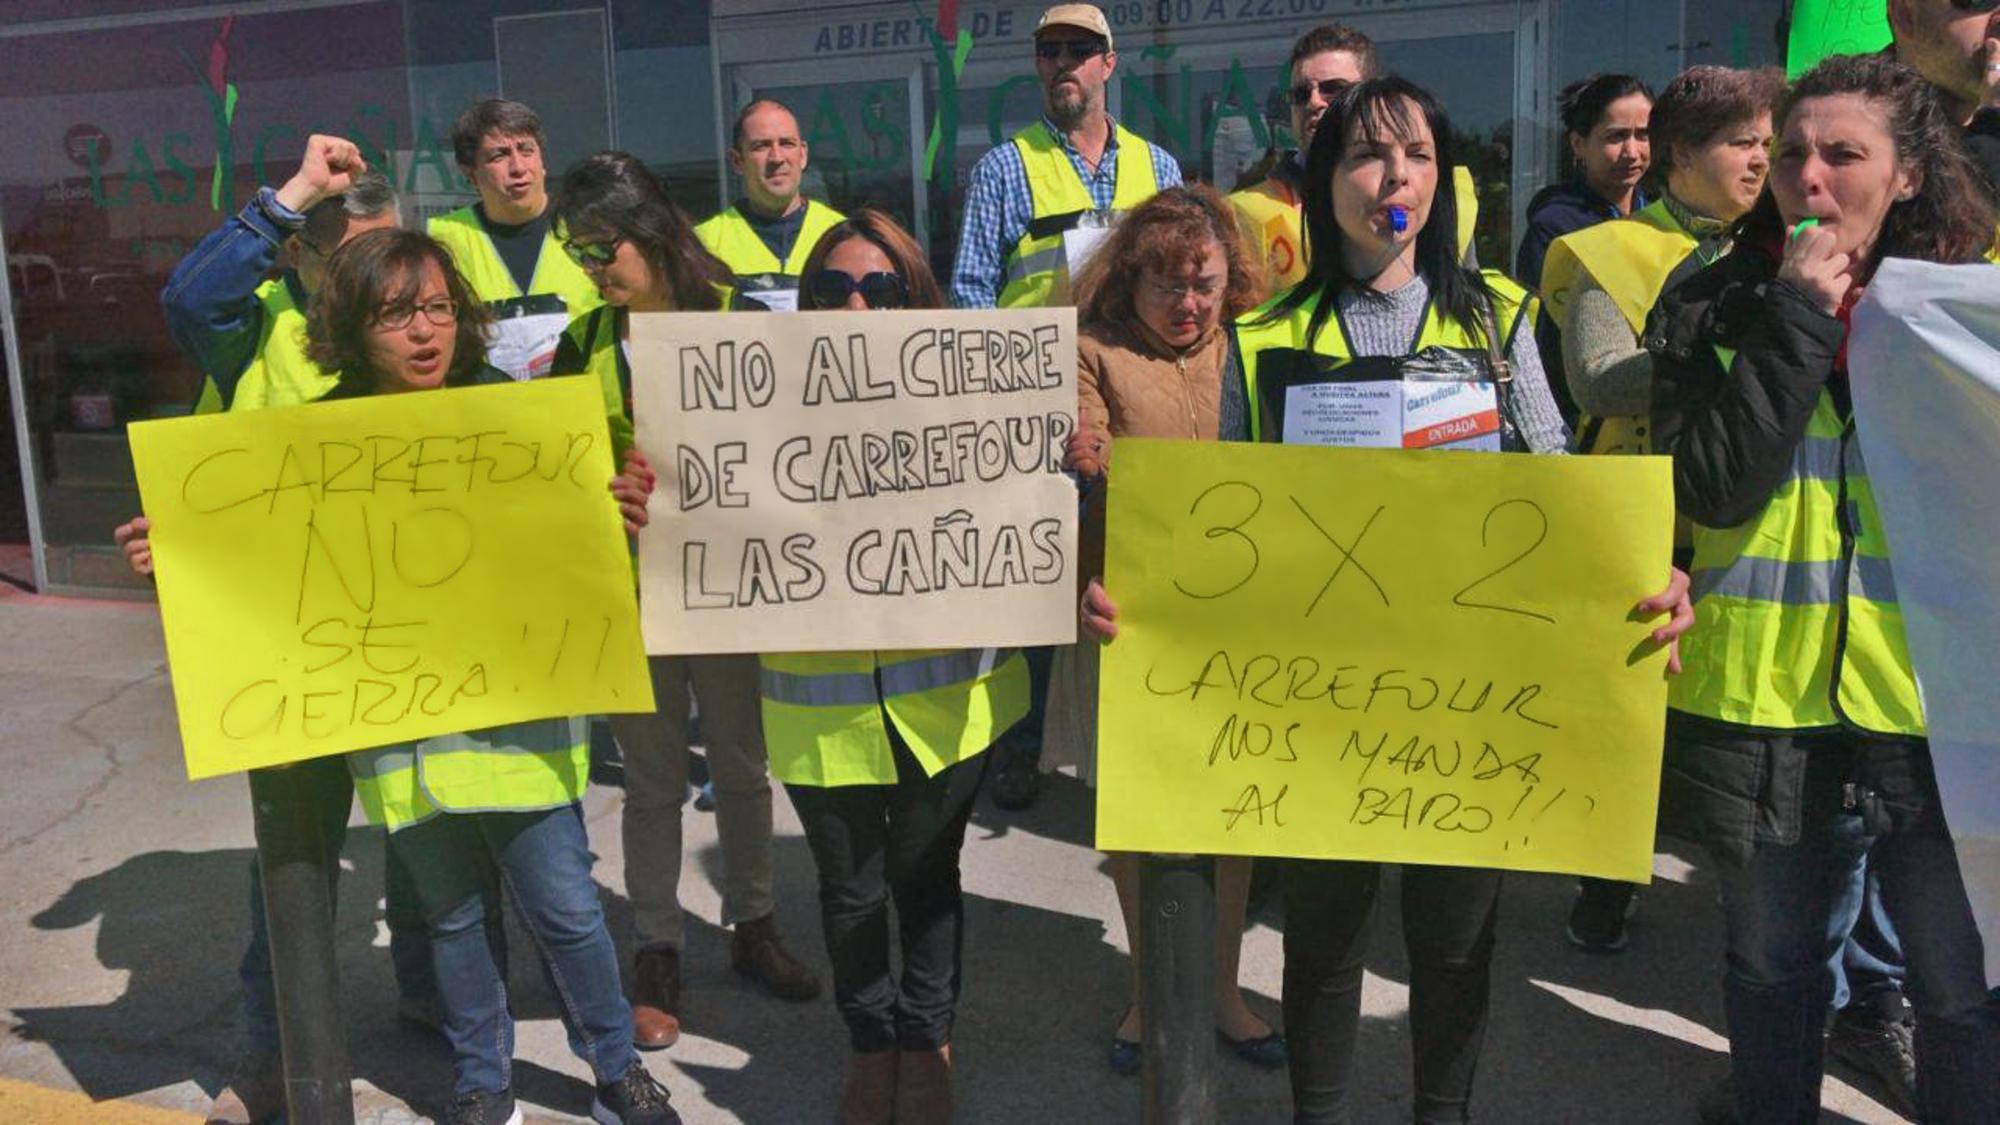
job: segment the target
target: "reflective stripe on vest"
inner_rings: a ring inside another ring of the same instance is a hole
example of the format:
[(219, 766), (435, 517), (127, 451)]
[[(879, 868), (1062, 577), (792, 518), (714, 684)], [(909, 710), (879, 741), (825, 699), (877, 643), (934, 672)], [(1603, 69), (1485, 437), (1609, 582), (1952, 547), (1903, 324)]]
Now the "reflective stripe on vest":
[(356, 791), (370, 822), (394, 832), (443, 812), (531, 811), (561, 807), (579, 800), (588, 784), (589, 750), (585, 724), (577, 718), (561, 718), (525, 722), (349, 753), (347, 761)]
[(529, 294), (523, 293), (473, 209), (469, 207), (431, 218), (426, 225), (428, 233), (446, 246), (458, 270), (477, 298), (490, 304), (536, 294), (551, 294), (562, 297), (569, 315), (576, 316), (604, 303), (594, 282), (564, 253), (552, 228), (545, 236), (531, 279)]
[(787, 259), (781, 263), (735, 205), (697, 225), (693, 231), (704, 246), (735, 274), (737, 290), (752, 298), (773, 291), (797, 292), (804, 265), (820, 238), (846, 216), (821, 202), (806, 200), (801, 226)]
[(1853, 427), (1839, 417), (1831, 395), (1823, 390), (1787, 474), (1762, 511), (1737, 527), (1694, 527), (1693, 591), (1698, 620), (1680, 644), (1685, 672), (1670, 685), (1670, 706), (1684, 712), (1762, 729), (1799, 730), (1848, 725), (1879, 734), (1923, 736), (1922, 704), (1911, 664), (1887, 541)]
[[(1038, 122), (1016, 134), (1012, 141), (1023, 163), (1032, 206), (1032, 221), (1003, 262), (1003, 286), (996, 303), (1001, 308), (1032, 307), (1068, 302), (1068, 271), (1063, 234), (1096, 208), (1060, 138), (1053, 136), (1046, 125)], [(1111, 215), (1129, 211), (1159, 191), (1149, 143), (1121, 126), (1113, 126), (1117, 158)]]
[(762, 715), (772, 775), (785, 783), (818, 786), (897, 783), (898, 775), (887, 727), (891, 722), (927, 775), (976, 756), (1027, 713), (1029, 699), (1025, 661), (1016, 650), (974, 649), (762, 654), (759, 660)]
[(285, 279), (279, 278), (262, 283), (254, 293), (260, 307), (260, 334), (256, 351), (226, 397), (212, 378), (204, 380), (203, 390), (194, 408), (194, 414), (298, 405), (318, 400), (337, 386), (339, 375), (324, 372), (307, 356), (306, 319)]
[[(1337, 310), (1329, 314), (1314, 340), (1306, 339), (1312, 316), (1321, 298), (1310, 299), (1280, 319), (1264, 321), (1263, 317), (1286, 297), (1283, 293), (1259, 309), (1246, 313), (1231, 326), (1245, 381), (1246, 404), (1252, 441), (1265, 441), (1264, 403), (1259, 395), (1259, 368), (1270, 357), (1293, 360), (1304, 354), (1316, 368), (1331, 370), (1344, 365), (1353, 357)], [(1481, 271), (1494, 298), (1494, 319), (1501, 333), (1500, 346), (1504, 354), (1535, 306), (1533, 300), (1522, 288), (1495, 270)], [(1428, 305), (1412, 353), (1434, 348), (1473, 352), (1483, 364), (1488, 351), (1465, 328), (1449, 320), (1433, 303)]]

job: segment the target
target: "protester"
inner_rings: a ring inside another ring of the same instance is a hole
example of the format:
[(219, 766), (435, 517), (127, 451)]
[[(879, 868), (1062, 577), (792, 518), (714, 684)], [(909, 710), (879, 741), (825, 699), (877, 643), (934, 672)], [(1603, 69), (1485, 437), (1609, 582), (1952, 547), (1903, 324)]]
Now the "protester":
[[(1327, 111), (1307, 156), (1305, 214), (1312, 249), (1306, 281), (1235, 324), (1232, 349), (1243, 379), (1223, 379), (1219, 429), (1224, 440), (1280, 440), (1289, 379), (1368, 376), (1400, 382), (1416, 354), (1462, 366), (1474, 413), (1497, 413), (1497, 429), (1475, 436), (1472, 448), (1561, 453), (1567, 436), (1544, 381), (1532, 338), (1520, 330), (1533, 301), (1499, 273), (1469, 271), (1457, 261), (1454, 192), (1437, 190), (1456, 164), (1448, 118), (1433, 95), (1400, 77), (1365, 80), (1342, 91)], [(1384, 865), (1371, 862), (1297, 861), (1286, 866), (1284, 1005), (1296, 1122), (1347, 1121), (1368, 931)], [(1412, 864), (1402, 869), (1402, 912), (1409, 959), (1415, 1067), (1414, 1119), (1421, 1123), (1465, 1121), (1488, 1010), (1489, 978), (1500, 871)], [(1642, 615), (1672, 611), (1672, 620), (1652, 634), (1657, 643), (1670, 644), (1688, 625), (1685, 576), (1677, 572), (1667, 590), (1638, 604)], [(1084, 594), (1084, 631), (1107, 640), (1115, 636), (1115, 605), (1095, 581)]]
[[(678, 896), (683, 854), (683, 808), (687, 801), (691, 728), (690, 687), (699, 706), (724, 868), (722, 922), (731, 928), (732, 967), (780, 999), (802, 1002), (818, 997), (820, 980), (786, 951), (777, 934), (772, 883), (772, 796), (764, 739), (758, 716), (756, 656), (748, 654), (648, 657), (657, 708), (654, 713), (613, 715), (610, 724), (624, 756), (626, 798), (622, 821), (627, 889), (635, 913), (634, 1040), (644, 1050), (671, 1046), (681, 1034), (684, 915)], [(564, 336), (555, 371), (596, 375), (613, 417), (614, 446), (621, 452), (631, 446), (630, 393), (633, 376), (626, 353), (631, 313), (720, 309), (727, 303), (729, 270), (703, 248), (662, 182), (635, 157), (610, 151), (588, 157), (564, 175), (557, 212), (563, 247), (592, 277), (606, 304), (577, 318)]]
[[(1026, 662), (1013, 650), (990, 649), (765, 653), (760, 657), (763, 717), (774, 775), (785, 783), (817, 866), (823, 929), (833, 969), (834, 1001), (848, 1029), (850, 1052), (838, 1114), (844, 1125), (936, 1125), (951, 1119), (952, 1028), (960, 983), (964, 908), (958, 863), (966, 827), (992, 743), (1027, 712)], [(807, 260), (801, 298), (804, 309), (934, 309), (942, 306), (940, 290), (917, 243), (884, 213), (864, 207), (826, 233)], [(901, 972), (891, 968), (890, 899), (894, 899)]]
[[(590, 874), (591, 859), (578, 803), (587, 784), (588, 749), (580, 719), (549, 719), (431, 738), (347, 754), (345, 762), (370, 821), (390, 831), (390, 846), (406, 865), (427, 919), (446, 1036), (454, 1049), (454, 1092), (445, 1119), (448, 1125), (519, 1125), (509, 1077), (514, 1025), (486, 933), (491, 864), (497, 865), (544, 962), (573, 1041), (597, 1080), (594, 1120), (622, 1125), (671, 1125), (680, 1121), (665, 1092), (636, 1059), (613, 947)], [(484, 334), (491, 319), (456, 272), (446, 248), (425, 234), (380, 229), (354, 239), (331, 258), (310, 314), (308, 356), (337, 380), (325, 400), (509, 381), (485, 362)], [(653, 476), (642, 458), (631, 456), (610, 488), (632, 534), (644, 523)], [(139, 573), (151, 573), (150, 524), (141, 522), (119, 537), (128, 560)]]
[[(397, 196), (385, 176), (367, 168), (356, 146), (341, 138), (316, 134), (308, 139), (298, 172), (276, 189), (264, 187), (242, 211), (196, 245), (175, 269), (161, 295), (169, 332), (205, 375), (196, 413), (293, 405), (316, 400), (335, 383), (306, 356), (306, 306), (325, 274), (326, 259), (340, 246), (360, 234), (397, 225)], [(285, 1107), (279, 1031), (260, 867), (254, 856), (250, 865), (250, 934), (238, 972), (244, 988), (245, 1039), (242, 1053), (206, 1116), (211, 1122), (241, 1125), (274, 1117)], [(397, 1013), (405, 1023), (436, 1030), (440, 1020), (427, 934), (407, 870), (393, 850), (385, 849), (384, 891), (386, 923), (399, 996)], [(318, 837), (327, 843), (324, 869), (337, 875), (354, 789), (343, 762), (328, 757), (291, 766), (297, 788), (307, 799), (287, 814), (322, 826)], [(117, 531), (120, 542), (144, 538), (142, 520)]]
[[(1558, 95), (1558, 106), (1574, 173), (1573, 179), (1544, 188), (1533, 197), (1527, 209), (1527, 228), (1517, 250), (1514, 277), (1532, 293), (1544, 290), (1542, 276), (1547, 249), (1556, 238), (1601, 222), (1630, 215), (1648, 203), (1642, 183), (1651, 165), (1649, 121), (1653, 98), (1651, 90), (1637, 78), (1621, 74), (1597, 74), (1570, 84)], [(1552, 391), (1566, 421), (1575, 426), (1578, 415), (1560, 370), (1563, 354), (1558, 328), (1545, 308), (1534, 326), (1538, 352), (1555, 375)]]
[(1990, 0), (1888, 0), (1887, 14), (1893, 37), (1892, 56), (1917, 70), (1934, 86), (1950, 119), (1963, 127), (1963, 142), (1977, 164), (1984, 170), (1990, 190), (2000, 195), (2000, 4)]
[[(1045, 104), (1042, 119), (986, 153), (974, 167), (966, 190), (961, 231), (951, 283), (952, 303), (959, 308), (1024, 307), (1069, 303), (1070, 274), (1100, 241), (1115, 218), (1161, 190), (1182, 183), (1180, 165), (1171, 154), (1119, 125), (1108, 115), (1106, 93), (1118, 61), (1109, 24), (1102, 10), (1088, 2), (1053, 5), (1041, 15), (1034, 32), (1035, 65)], [(1026, 809), (1038, 797), (1042, 735), (1053, 648), (1027, 648), (1032, 696), (1029, 714), (1008, 737), (994, 766), (994, 801), (1004, 809)]]
[(572, 319), (601, 303), (590, 279), (559, 250), (551, 224), (544, 161), (548, 143), (540, 119), (528, 105), (492, 97), (474, 102), (456, 119), (451, 135), (458, 168), (479, 194), (479, 203), (428, 220), (427, 231), (449, 248), (458, 269), (478, 299), (488, 304), (497, 319), (488, 353), (492, 364), (518, 380), (548, 375), (560, 337)]
[[(1767, 172), (1772, 109), (1783, 88), (1782, 74), (1697, 65), (1672, 79), (1650, 111), (1650, 140), (1655, 166), (1665, 168), (1665, 191), (1626, 219), (1596, 224), (1560, 237), (1548, 248), (1541, 293), (1562, 345), (1564, 375), (1579, 411), (1577, 448), (1584, 453), (1645, 454), (1652, 449), (1647, 439), (1653, 362), (1639, 340), (1645, 318), (1662, 290), (1718, 259), (1729, 247), (1729, 227), (1756, 202)], [(1636, 885), (1585, 877), (1568, 918), (1567, 939), (1587, 952), (1614, 953), (1626, 947)]]
[(792, 111), (775, 100), (759, 99), (744, 107), (736, 116), (727, 157), (730, 166), (743, 180), (744, 194), (734, 204), (693, 228), (697, 239), (732, 271), (737, 290), (773, 310), (788, 311), (797, 307), (799, 276), (805, 258), (825, 231), (845, 216), (825, 204), (805, 198), (802, 188), (809, 152)]
[(1646, 330), (1654, 367), (1654, 441), (1673, 457), (1677, 504), (1694, 522), (1694, 570), (1701, 625), (1685, 638), (1686, 673), (1671, 688), (1662, 827), (1708, 845), (1720, 885), (1728, 949), (1723, 989), (1730, 1038), (1736, 1121), (1754, 1125), (1818, 1120), (1833, 903), (1864, 852), (1908, 957), (1908, 995), (1915, 1009), (1918, 1119), (1934, 1123), (2000, 1120), (2000, 1010), (1987, 994), (1982, 949), (1938, 796), (1879, 511), (1855, 439), (1844, 347), (1849, 311), (1885, 256), (1954, 264), (1980, 260), (1994, 242), (1995, 210), (1938, 99), (1918, 73), (1885, 57), (1834, 58), (1802, 76), (1783, 115), (1767, 192), (1737, 225), (1731, 253), (1663, 296)]
[[(1079, 274), (1078, 427), (1070, 442), (1070, 463), (1089, 489), (1081, 527), (1080, 576), (1102, 575), (1105, 533), (1101, 451), (1113, 436), (1214, 440), (1229, 347), (1222, 324), (1259, 304), (1265, 287), (1260, 265), (1246, 246), (1227, 203), (1207, 186), (1167, 188), (1126, 216), (1091, 262)], [(1237, 982), (1252, 864), (1246, 856), (1216, 859), (1216, 1032), (1235, 1055), (1261, 1067), (1282, 1067), (1285, 1061), (1284, 1037), (1248, 1008)], [(1115, 852), (1108, 860), (1132, 954), (1131, 1000), (1112, 1038), (1108, 1061), (1113, 1072), (1130, 1076), (1141, 1070), (1141, 949), (1139, 941), (1139, 855)], [(1084, 776), (1095, 784), (1097, 653), (1095, 646), (1075, 646), (1058, 657), (1055, 680), (1070, 704), (1050, 711), (1067, 717)]]

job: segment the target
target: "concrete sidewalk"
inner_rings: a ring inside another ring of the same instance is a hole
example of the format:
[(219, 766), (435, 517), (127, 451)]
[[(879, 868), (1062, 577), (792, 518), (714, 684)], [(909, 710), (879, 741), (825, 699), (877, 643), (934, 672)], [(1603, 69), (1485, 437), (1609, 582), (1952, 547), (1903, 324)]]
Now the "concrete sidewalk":
[[(235, 966), (244, 940), (251, 826), (243, 779), (185, 781), (156, 611), (149, 605), (43, 599), (0, 588), (0, 766), (11, 783), (0, 794), (0, 1001), (10, 1018), (0, 1057), (0, 1109), (9, 1121), (111, 1121), (111, 1111), (84, 1103), (10, 1098), (18, 1083), (163, 1109), (200, 1112), (228, 1070), (240, 1036)], [(1491, 1024), (1474, 1104), (1480, 1120), (1501, 1123), (1692, 1123), (1697, 1096), (1726, 1069), (1719, 1000), (1719, 924), (1712, 886), (1692, 853), (1661, 856), (1624, 956), (1592, 958), (1569, 949), (1561, 935), (1573, 883), (1557, 877), (1510, 876), (1502, 909)], [(1030, 815), (997, 815), (983, 799), (965, 850), (969, 911), (964, 994), (955, 1040), (962, 1122), (1137, 1122), (1140, 1087), (1105, 1070), (1104, 1049), (1124, 1003), (1130, 969), (1109, 883), (1088, 843), (1089, 793), (1059, 777)], [(689, 811), (686, 1035), (673, 1050), (646, 1058), (690, 1123), (831, 1121), (845, 1038), (829, 1000), (798, 1008), (762, 997), (731, 974), (713, 878), (719, 862), (712, 816)], [(440, 1112), (450, 1079), (443, 1042), (397, 1025), (380, 908), (382, 839), (366, 829), (351, 833), (340, 905), (340, 970), (363, 1121), (391, 1123)], [(1359, 1123), (1409, 1118), (1406, 975), (1395, 923), (1383, 922), (1370, 968), (1357, 1073)], [(549, 994), (517, 933), (511, 987), (522, 1019), (514, 1079), (535, 1121), (572, 1121), (589, 1108), (588, 1072), (569, 1052)], [(787, 802), (780, 800), (776, 865), (781, 927), (794, 950), (825, 973), (811, 861)], [(594, 788), (585, 803), (602, 898), (621, 944), (630, 940), (615, 788)], [(1289, 1118), (1285, 1076), (1222, 1061), (1223, 1121), (1277, 1123)], [(1245, 938), (1243, 982), (1261, 1011), (1275, 1019), (1281, 967), (1280, 936), (1265, 917)], [(1836, 1077), (1825, 1089), (1830, 1120), (1874, 1124), (1900, 1120)]]

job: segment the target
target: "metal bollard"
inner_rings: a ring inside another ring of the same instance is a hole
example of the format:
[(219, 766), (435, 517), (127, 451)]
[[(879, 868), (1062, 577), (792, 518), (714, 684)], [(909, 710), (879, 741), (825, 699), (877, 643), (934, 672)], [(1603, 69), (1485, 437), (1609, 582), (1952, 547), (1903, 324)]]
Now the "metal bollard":
[(279, 768), (250, 771), (255, 830), (267, 918), (285, 1079), (286, 1121), (291, 1125), (353, 1125), (354, 1119), (345, 1031), (340, 1013), (333, 925), (333, 873), (326, 865), (338, 862), (315, 817), (296, 815), (305, 805), (297, 770)]
[(1141, 992), (1143, 1007), (1143, 1122), (1147, 1125), (1214, 1125), (1218, 1115), (1215, 1075), (1216, 1056), (1214, 991), (1216, 910), (1212, 856), (1147, 856), (1140, 862)]

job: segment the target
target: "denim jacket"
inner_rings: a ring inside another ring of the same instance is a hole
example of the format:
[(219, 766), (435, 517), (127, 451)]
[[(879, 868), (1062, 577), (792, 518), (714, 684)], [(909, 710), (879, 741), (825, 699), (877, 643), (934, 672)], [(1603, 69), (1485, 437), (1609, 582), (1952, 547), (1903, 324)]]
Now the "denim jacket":
[[(172, 338), (216, 386), (224, 403), (231, 401), (238, 380), (255, 357), (264, 313), (255, 291), (274, 268), (283, 241), (302, 227), (306, 217), (278, 202), (273, 188), (264, 187), (239, 213), (203, 239), (177, 264), (162, 292), (161, 302)], [(297, 304), (305, 305), (305, 295), (296, 274), (288, 270), (283, 278)]]

